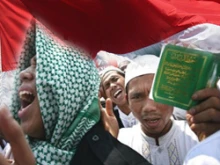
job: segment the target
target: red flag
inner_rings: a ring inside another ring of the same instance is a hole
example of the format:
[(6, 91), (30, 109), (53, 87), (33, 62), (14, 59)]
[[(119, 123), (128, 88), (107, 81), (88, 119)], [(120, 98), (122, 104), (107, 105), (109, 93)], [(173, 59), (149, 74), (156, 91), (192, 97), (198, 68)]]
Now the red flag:
[[(212, 23), (220, 25), (220, 5), (217, 1), (203, 0), (204, 1), (191, 0), (108, 0), (103, 1), (99, 0), (42, 0), (21, 0), (31, 13), (41, 22), (58, 34), (62, 38), (66, 39), (80, 46), (89, 52), (94, 57), (99, 50), (106, 50), (106, 51), (120, 54), (125, 53), (139, 49), (161, 41), (167, 37), (194, 25), (202, 23)], [(16, 58), (16, 52), (22, 38), (22, 33), (26, 27), (27, 20), (29, 20), (30, 16), (18, 1), (14, 0), (9, 1), (5, 0), (0, 1), (1, 10), (4, 7), (4, 14), (9, 13), (11, 19), (2, 19), (2, 13), (1, 16), (1, 29), (5, 30), (1, 36), (3, 44), (2, 49), (2, 57), (9, 57), (9, 63), (3, 60), (3, 65), (13, 64), (13, 58)], [(9, 40), (13, 38), (17, 45)], [(16, 35), (11, 38), (10, 34)], [(8, 26), (10, 22), (13, 26)], [(13, 10), (15, 11), (13, 15)]]
[[(104, 50), (116, 53), (123, 53), (135, 50), (149, 45), (159, 41), (188, 27), (200, 23), (208, 22), (209, 20), (199, 14), (199, 11), (194, 15), (195, 11), (190, 10), (186, 11), (177, 8), (177, 1), (172, 2), (163, 0), (111, 0), (107, 1), (93, 0), (82, 0), (78, 1), (70, 0), (58, 0), (54, 1), (48, 0), (21, 0), (34, 15), (39, 20), (44, 23), (50, 28), (57, 32), (65, 38), (79, 45), (87, 50), (94, 55), (100, 50)], [(220, 11), (220, 4), (211, 2), (216, 6), (212, 6)], [(191, 4), (195, 1), (184, 3), (185, 7), (192, 5)], [(201, 2), (196, 3), (204, 7), (204, 4)], [(218, 18), (215, 21), (220, 23)], [(195, 9), (200, 10), (200, 8), (195, 7)], [(208, 14), (212, 13), (210, 10)]]
[(32, 17), (30, 13), (26, 10), (24, 5), (19, 1), (15, 0), (1, 0), (0, 3), (0, 31), (1, 51), (0, 49), (2, 56), (2, 71), (6, 71), (11, 70), (15, 68), (17, 64), (17, 59), (19, 51), (20, 46), (21, 47), (23, 39), (24, 39), (25, 30), (26, 30)]

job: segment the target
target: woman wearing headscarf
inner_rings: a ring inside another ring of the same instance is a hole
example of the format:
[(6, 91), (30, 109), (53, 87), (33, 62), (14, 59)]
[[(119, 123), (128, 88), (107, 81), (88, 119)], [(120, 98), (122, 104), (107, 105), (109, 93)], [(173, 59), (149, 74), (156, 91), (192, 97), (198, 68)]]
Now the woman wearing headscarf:
[(27, 136), (28, 141), (36, 160), (37, 164), (51, 165), (54, 164), (58, 165), (77, 164), (121, 164), (119, 165), (128, 164), (136, 165), (139, 164), (148, 164), (147, 161), (134, 151), (120, 143), (105, 130), (100, 120), (100, 111), (98, 99), (98, 93), (100, 80), (97, 70), (92, 60), (80, 49), (64, 43), (57, 38), (50, 32), (41, 25), (37, 24), (28, 31), (27, 38), (24, 45), (18, 71), (19, 73), (16, 79), (16, 88), (18, 90), (13, 99), (12, 110), (14, 118), (18, 120), (24, 132)]

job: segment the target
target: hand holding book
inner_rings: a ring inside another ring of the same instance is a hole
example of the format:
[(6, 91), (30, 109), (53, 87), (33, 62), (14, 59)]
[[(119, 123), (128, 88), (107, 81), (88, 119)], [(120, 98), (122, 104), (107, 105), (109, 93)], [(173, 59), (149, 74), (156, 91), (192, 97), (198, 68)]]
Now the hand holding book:
[(173, 45), (168, 44), (162, 48), (160, 57), (160, 61), (157, 72), (155, 75), (154, 82), (152, 86), (152, 96), (155, 101), (181, 108), (187, 110), (188, 110), (193, 106), (199, 103), (199, 101), (195, 101), (191, 99), (192, 95), (197, 91), (205, 88), (216, 87), (216, 83), (220, 76), (220, 54), (216, 54), (200, 50)]

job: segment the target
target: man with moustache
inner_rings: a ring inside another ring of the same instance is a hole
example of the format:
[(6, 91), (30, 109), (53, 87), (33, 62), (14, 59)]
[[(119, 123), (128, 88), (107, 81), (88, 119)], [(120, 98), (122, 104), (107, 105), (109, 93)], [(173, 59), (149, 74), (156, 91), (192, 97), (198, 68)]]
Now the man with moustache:
[(155, 72), (156, 72), (159, 60), (159, 58), (153, 55), (146, 55), (146, 61), (141, 62), (143, 65), (137, 63), (133, 63), (129, 64), (126, 71), (125, 80), (125, 85), (128, 103), (131, 110), (135, 117), (139, 120), (140, 124), (136, 125), (131, 128), (120, 129), (118, 137), (119, 141), (129, 146), (138, 152), (143, 156), (150, 162), (155, 165), (167, 164), (178, 165), (182, 164), (187, 153), (192, 147), (198, 143), (198, 139), (195, 133), (189, 128), (187, 121), (182, 120), (172, 120), (171, 117), (174, 107), (159, 103), (155, 102), (149, 98), (149, 95)]

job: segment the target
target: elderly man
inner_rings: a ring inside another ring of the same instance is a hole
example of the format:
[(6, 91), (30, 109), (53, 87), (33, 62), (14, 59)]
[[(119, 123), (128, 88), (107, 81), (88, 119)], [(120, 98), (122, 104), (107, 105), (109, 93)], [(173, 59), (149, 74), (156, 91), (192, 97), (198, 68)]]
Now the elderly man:
[(128, 103), (131, 110), (134, 115), (141, 123), (131, 128), (120, 129), (118, 137), (119, 141), (129, 146), (138, 152), (154, 165), (169, 164), (182, 164), (187, 153), (192, 147), (198, 143), (198, 139), (194, 132), (190, 128), (187, 122), (183, 120), (172, 120), (171, 117), (174, 107), (155, 102), (149, 98), (149, 95), (155, 72), (156, 72), (159, 59), (158, 57), (151, 55), (147, 55), (145, 61), (141, 61), (142, 65), (135, 63), (129, 64), (126, 71), (125, 81), (125, 85)]

